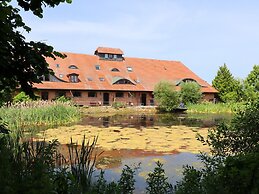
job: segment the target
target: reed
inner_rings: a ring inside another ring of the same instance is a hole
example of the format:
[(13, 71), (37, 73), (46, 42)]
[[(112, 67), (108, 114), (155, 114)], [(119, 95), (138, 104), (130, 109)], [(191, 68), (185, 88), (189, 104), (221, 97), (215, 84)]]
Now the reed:
[(0, 117), (3, 123), (5, 123), (11, 131), (18, 130), (27, 131), (30, 129), (36, 129), (40, 127), (48, 127), (60, 125), (65, 125), (70, 123), (77, 122), (80, 118), (80, 112), (78, 108), (74, 106), (71, 102), (63, 102), (55, 101), (51, 102), (47, 101), (31, 101), (27, 102), (23, 102), (12, 104), (7, 107), (0, 107)]
[(188, 111), (188, 113), (232, 113), (234, 112), (241, 107), (242, 107), (242, 104), (240, 103), (214, 103), (204, 102), (206, 103), (193, 104), (189, 104), (187, 105)]

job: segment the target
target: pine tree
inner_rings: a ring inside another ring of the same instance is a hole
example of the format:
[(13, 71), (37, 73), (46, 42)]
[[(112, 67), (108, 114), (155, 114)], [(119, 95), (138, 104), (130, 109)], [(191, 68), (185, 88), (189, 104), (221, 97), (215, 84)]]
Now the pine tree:
[(259, 96), (259, 65), (254, 65), (253, 70), (250, 72), (245, 80), (245, 94), (246, 100), (253, 100), (258, 98)]
[(248, 75), (246, 79), (246, 83), (250, 86), (254, 87), (255, 91), (258, 92), (259, 92), (259, 65), (254, 65), (253, 69)]
[(219, 94), (218, 94), (221, 101), (225, 102), (234, 101), (238, 101), (238, 97), (237, 92), (238, 91), (237, 82), (234, 78), (229, 69), (228, 69), (226, 64), (222, 65), (224, 66), (220, 66), (216, 76), (212, 82), (213, 87), (215, 87), (219, 92)]

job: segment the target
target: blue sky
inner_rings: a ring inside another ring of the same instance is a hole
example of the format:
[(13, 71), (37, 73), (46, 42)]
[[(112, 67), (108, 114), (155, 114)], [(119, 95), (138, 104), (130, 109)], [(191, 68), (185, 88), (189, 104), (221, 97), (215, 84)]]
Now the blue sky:
[(215, 1), (206, 0), (113, 0), (108, 1), (102, 0), (92, 1), (82, 0), (73, 0), (72, 4), (63, 4), (55, 8), (45, 8), (44, 13), (44, 18), (40, 19), (28, 13), (22, 13), (26, 24), (32, 28), (32, 32), (28, 34), (23, 33), (28, 40), (36, 40), (43, 41), (53, 46), (56, 50), (79, 53), (93, 54), (94, 50), (99, 46), (103, 46), (121, 48), (128, 57), (150, 58), (181, 61), (194, 72), (205, 80), (210, 83), (215, 76), (219, 67), (225, 63), (235, 77), (245, 78), (252, 69), (253, 65), (259, 64), (259, 1), (254, 0), (213, 0)]

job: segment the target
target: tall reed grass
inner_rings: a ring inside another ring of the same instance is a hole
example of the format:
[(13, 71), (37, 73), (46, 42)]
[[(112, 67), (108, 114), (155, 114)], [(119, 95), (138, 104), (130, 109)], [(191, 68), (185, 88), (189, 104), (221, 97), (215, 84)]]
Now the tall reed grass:
[(34, 129), (45, 126), (46, 127), (60, 125), (64, 125), (75, 122), (80, 120), (80, 112), (78, 108), (74, 106), (71, 102), (67, 102), (53, 101), (54, 102), (46, 101), (31, 101), (27, 102), (23, 102), (12, 104), (7, 107), (0, 107), (0, 117), (3, 123), (5, 123), (11, 131), (17, 130), (28, 131), (28, 129)]
[(206, 103), (194, 104), (188, 104), (187, 106), (189, 114), (190, 113), (232, 113), (236, 111), (238, 109), (244, 105), (241, 103), (214, 103), (204, 102)]

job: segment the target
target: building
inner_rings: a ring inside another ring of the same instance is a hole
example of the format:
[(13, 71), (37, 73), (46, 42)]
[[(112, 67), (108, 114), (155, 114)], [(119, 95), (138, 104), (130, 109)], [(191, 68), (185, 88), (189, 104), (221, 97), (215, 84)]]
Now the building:
[(98, 47), (93, 55), (70, 53), (64, 53), (68, 56), (64, 59), (59, 58), (55, 60), (48, 58), (46, 59), (55, 75), (51, 75), (42, 77), (42, 83), (34, 85), (42, 99), (47, 100), (51, 100), (61, 96), (71, 97), (75, 102), (81, 105), (110, 105), (114, 102), (122, 102), (128, 105), (134, 106), (141, 105), (154, 105), (153, 92), (154, 87), (160, 80), (168, 80), (175, 84), (178, 89), (181, 82), (190, 81), (196, 81), (201, 87), (204, 99), (209, 101), (214, 99), (214, 95), (218, 92), (213, 87), (199, 77), (179, 61), (173, 61), (137, 58), (123, 57), (124, 53), (121, 49), (101, 47)]

